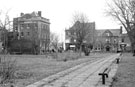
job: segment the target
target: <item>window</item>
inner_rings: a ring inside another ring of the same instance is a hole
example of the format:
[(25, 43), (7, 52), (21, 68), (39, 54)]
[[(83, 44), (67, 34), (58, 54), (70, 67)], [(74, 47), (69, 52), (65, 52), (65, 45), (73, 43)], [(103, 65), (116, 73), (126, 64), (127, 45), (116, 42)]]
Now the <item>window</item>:
[(38, 26), (35, 22), (34, 27), (35, 29), (39, 27)]
[(110, 43), (110, 39), (106, 39), (106, 42), (109, 43)]
[(66, 35), (70, 35), (70, 32), (68, 31), (67, 30)]
[(108, 36), (110, 36), (110, 34), (108, 33), (105, 34)]
[(30, 29), (30, 24), (27, 24), (27, 29)]
[(15, 30), (16, 31), (18, 31), (18, 27), (16, 25)]
[(114, 43), (116, 43), (116, 41), (118, 40), (114, 39)]
[(21, 36), (24, 36), (24, 34), (25, 33), (21, 32)]
[(27, 35), (30, 35), (30, 32), (27, 32)]
[(24, 24), (21, 24), (20, 27), (20, 29), (24, 29)]
[(74, 42), (74, 38), (71, 38), (71, 42)]
[(121, 42), (124, 42), (124, 38), (122, 38)]
[(74, 32), (74, 35), (76, 35), (76, 32)]

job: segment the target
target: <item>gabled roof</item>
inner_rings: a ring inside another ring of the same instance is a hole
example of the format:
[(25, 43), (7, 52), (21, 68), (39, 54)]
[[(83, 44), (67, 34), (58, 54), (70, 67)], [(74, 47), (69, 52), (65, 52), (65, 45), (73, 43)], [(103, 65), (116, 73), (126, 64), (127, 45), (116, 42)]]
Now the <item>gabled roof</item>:
[(103, 33), (107, 31), (110, 31), (113, 35), (114, 36), (119, 36), (120, 34), (120, 29), (103, 29), (101, 30), (96, 30), (96, 32), (98, 36), (102, 36)]
[(84, 23), (86, 27), (90, 29), (95, 29), (95, 22), (92, 22), (82, 23), (78, 21), (76, 22), (75, 23), (71, 28), (70, 26), (69, 30), (73, 30), (77, 28), (74, 28), (79, 25), (82, 26), (84, 26)]
[(110, 29), (110, 30), (113, 34), (113, 36), (119, 36), (121, 32), (120, 29)]
[(102, 34), (106, 31), (104, 30), (96, 30), (97, 37), (98, 36), (102, 36)]

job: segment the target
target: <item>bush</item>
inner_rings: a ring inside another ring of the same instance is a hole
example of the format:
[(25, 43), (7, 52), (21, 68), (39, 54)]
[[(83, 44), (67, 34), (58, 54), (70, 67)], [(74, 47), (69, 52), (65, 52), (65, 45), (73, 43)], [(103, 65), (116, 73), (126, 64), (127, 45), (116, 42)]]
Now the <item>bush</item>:
[(57, 59), (58, 57), (58, 53), (56, 52), (57, 53), (52, 53), (50, 54), (53, 59)]
[(15, 77), (16, 75), (16, 79), (25, 79), (29, 78), (33, 76), (33, 73), (28, 71), (29, 72), (25, 71), (20, 71), (22, 70), (18, 71), (17, 70)]
[(67, 52), (63, 57), (61, 60), (65, 62), (69, 60), (75, 60), (79, 58), (79, 53), (69, 52)]
[(17, 65), (16, 67), (17, 63), (16, 65), (16, 60), (11, 60), (11, 58), (6, 58), (4, 55), (4, 58), (0, 57), (0, 84), (6, 83), (14, 81), (15, 75), (16, 69), (17, 71)]

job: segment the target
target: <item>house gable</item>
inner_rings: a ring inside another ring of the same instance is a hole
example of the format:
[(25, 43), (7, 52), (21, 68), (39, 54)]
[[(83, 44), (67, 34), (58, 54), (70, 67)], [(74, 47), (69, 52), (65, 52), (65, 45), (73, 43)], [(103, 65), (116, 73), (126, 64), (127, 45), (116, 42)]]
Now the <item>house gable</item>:
[(104, 37), (111, 36), (113, 36), (113, 33), (109, 30), (108, 30), (104, 31), (105, 32), (101, 35)]

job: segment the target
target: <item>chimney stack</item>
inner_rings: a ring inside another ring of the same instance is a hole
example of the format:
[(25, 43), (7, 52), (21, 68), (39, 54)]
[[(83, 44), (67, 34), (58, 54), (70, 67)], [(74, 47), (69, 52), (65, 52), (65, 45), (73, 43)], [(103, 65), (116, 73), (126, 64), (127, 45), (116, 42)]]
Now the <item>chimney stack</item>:
[(22, 17), (24, 14), (25, 13), (21, 13), (20, 16)]
[(123, 33), (122, 26), (120, 26), (120, 34), (122, 34)]
[(38, 15), (41, 17), (42, 16), (41, 11), (38, 11)]

